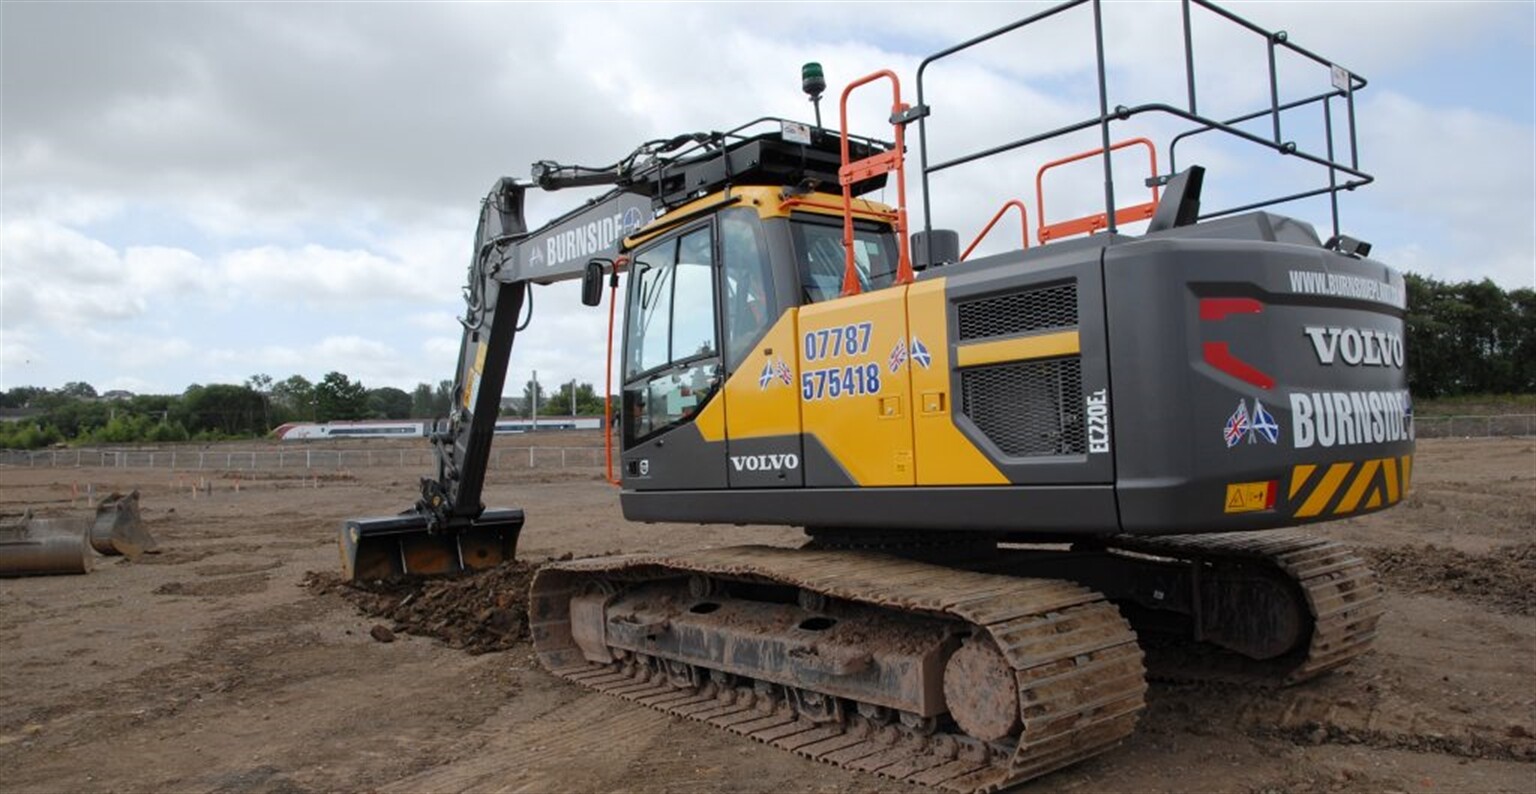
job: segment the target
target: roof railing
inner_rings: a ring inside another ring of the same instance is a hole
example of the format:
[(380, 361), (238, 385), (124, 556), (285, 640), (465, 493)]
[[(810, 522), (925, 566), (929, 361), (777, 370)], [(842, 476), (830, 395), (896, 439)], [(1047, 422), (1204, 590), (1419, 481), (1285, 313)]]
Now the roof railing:
[[(1367, 85), (1366, 79), (1290, 41), (1285, 31), (1269, 31), (1207, 0), (1181, 0), (1183, 60), (1185, 69), (1186, 103), (1182, 107), (1163, 102), (1111, 107), (1106, 72), (1103, 8), (1102, 0), (1070, 0), (932, 54), (922, 61), (917, 72), (916, 105), (913, 111), (919, 126), (920, 175), (924, 199), (923, 230), (932, 232), (930, 177), (935, 173), (1098, 127), (1101, 147), (1088, 155), (1103, 154), (1104, 212), (1088, 217), (1103, 219), (1092, 231), (1116, 232), (1128, 213), (1117, 212), (1112, 158), (1111, 126), (1145, 114), (1160, 114), (1189, 122), (1189, 127), (1173, 135), (1166, 146), (1170, 170), (1147, 181), (1149, 186), (1163, 185), (1178, 171), (1177, 144), (1199, 134), (1216, 131), (1285, 156), (1316, 165), (1327, 172), (1327, 184), (1234, 206), (1202, 212), (1200, 219), (1214, 218), (1322, 195), (1329, 195), (1333, 232), (1339, 234), (1338, 194), (1370, 183), (1375, 179), (1359, 167), (1354, 93)], [(930, 161), (927, 125), (932, 114), (927, 103), (925, 79), (929, 66), (979, 45), (1026, 28), (1087, 4), (1091, 12), (1099, 115), (935, 162)], [(1261, 36), (1266, 43), (1268, 106), (1225, 119), (1210, 118), (1199, 113), (1195, 71), (1196, 53), (1191, 21), (1193, 7), (1199, 7), (1245, 31)], [(1328, 68), (1333, 89), (1282, 104), (1276, 57), (1281, 50)], [(1282, 114), (1311, 106), (1321, 106), (1325, 152), (1309, 152), (1285, 137)], [(1341, 159), (1335, 151), (1335, 102), (1343, 102), (1348, 143), (1348, 159)], [(1256, 134), (1237, 126), (1269, 116), (1268, 135)], [(1144, 213), (1134, 212), (1128, 220), (1141, 220)]]

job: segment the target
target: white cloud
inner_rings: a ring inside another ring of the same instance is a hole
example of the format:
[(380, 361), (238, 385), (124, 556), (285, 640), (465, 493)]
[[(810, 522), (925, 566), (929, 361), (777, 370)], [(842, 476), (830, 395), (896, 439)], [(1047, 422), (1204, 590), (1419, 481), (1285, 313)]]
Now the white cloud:
[(40, 364), (43, 357), (36, 342), (34, 335), (24, 330), (6, 330), (0, 337), (0, 382), (11, 385), (21, 385), (27, 373), (32, 370), (32, 365), (36, 362)]
[(1384, 210), (1382, 215), (1409, 220), (1404, 230), (1421, 239), (1439, 237), (1452, 244), (1432, 251), (1410, 239), (1400, 240), (1384, 234), (1378, 239), (1384, 247), (1400, 249), (1418, 271), (1452, 280), (1490, 278), (1507, 287), (1536, 286), (1536, 259), (1536, 166), (1533, 149), (1536, 133), (1531, 126), (1465, 109), (1428, 106), (1396, 92), (1384, 92), (1363, 107), (1362, 147), (1371, 157), (1364, 165), (1379, 174), (1379, 182), (1362, 192), (1361, 200)]
[(431, 359), (446, 362), (453, 362), (458, 355), (461, 345), (461, 337), (434, 336), (426, 339), (421, 343), (421, 350)]
[[(874, 15), (866, 4), (680, 4), (332, 5), (182, 4), (144, 6), (28, 4), (7, 6), (3, 31), (0, 264), (4, 268), (0, 382), (48, 385), (83, 379), (180, 389), (186, 382), (242, 381), (252, 368), (316, 377), (336, 368), (376, 387), (451, 377), (459, 346), (460, 297), (479, 200), (491, 183), (541, 157), (597, 165), (611, 162), (648, 137), (725, 127), (765, 114), (810, 117), (795, 74), (803, 61), (822, 61), (830, 83), (822, 114), (833, 125), (841, 84), (880, 67), (896, 68), (913, 100), (918, 58), (1047, 5), (1043, 3), (902, 3)], [(1444, 278), (1494, 277), (1507, 287), (1535, 282), (1530, 121), (1442, 106), (1401, 75), (1429, 60), (1453, 71), (1498, 34), (1531, 28), (1530, 4), (1337, 2), (1326, 4), (1239, 4), (1235, 11), (1373, 78), (1360, 106), (1363, 163), (1381, 182), (1344, 199), (1347, 230), (1374, 241), (1383, 260)], [(1085, 6), (1022, 37), (1004, 39), (929, 72), (930, 152), (937, 160), (1097, 112)], [(1106, 3), (1111, 85), (1119, 102), (1183, 98), (1176, 4)], [(546, 383), (576, 377), (601, 384), (607, 312), (579, 307), (572, 284), (537, 290), (536, 318), (511, 355), (514, 393), (535, 367)], [(1006, 198), (1024, 198), (1037, 223), (1033, 173), (1044, 159), (1097, 145), (1094, 134), (935, 176), (934, 224), (958, 230), (964, 245)], [(1212, 114), (1268, 100), (1257, 39), (1223, 34), (1196, 12), (1201, 107)], [(1272, 170), (1218, 147), (1179, 156), (1209, 166), (1208, 201), (1240, 200), (1239, 187), (1268, 183)], [(1095, 211), (1103, 189), (1096, 171), (1063, 171), (1047, 188), (1052, 218)], [(855, 94), (854, 128), (888, 136), (884, 87)], [(535, 226), (591, 194), (529, 195), (528, 220)], [(1465, 75), (1467, 86), (1509, 83), (1528, 92), (1529, 74)], [(1117, 166), (1117, 196), (1139, 194), (1140, 165)], [(1166, 124), (1147, 122), (1121, 131), (1166, 139)], [(915, 159), (909, 193), (914, 221), (922, 214)], [(1008, 229), (982, 251), (1002, 249)], [(82, 323), (101, 335), (72, 333)]]
[(351, 305), (374, 299), (405, 299), (414, 296), (418, 287), (405, 264), (359, 249), (341, 250), (310, 244), (295, 248), (265, 246), (235, 251), (222, 257), (220, 263), (225, 284), (233, 290), (271, 300), (315, 306), (342, 304)]
[(166, 305), (177, 295), (198, 289), (204, 283), (205, 269), (200, 258), (188, 251), (164, 246), (132, 247), (121, 253), (102, 242), (47, 219), (20, 217), (0, 223), (0, 255), (4, 262), (3, 327), (9, 331), (22, 328), (61, 328), (107, 321), (124, 321), (143, 315), (152, 304)]

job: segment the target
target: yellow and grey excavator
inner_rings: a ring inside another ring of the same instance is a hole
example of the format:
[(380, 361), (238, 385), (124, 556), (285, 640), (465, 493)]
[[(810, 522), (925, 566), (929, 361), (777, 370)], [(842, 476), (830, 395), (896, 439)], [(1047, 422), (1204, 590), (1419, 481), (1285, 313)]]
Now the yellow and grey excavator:
[[(632, 521), (801, 526), (809, 538), (800, 549), (752, 546), (553, 562), (532, 583), (530, 626), (541, 663), (566, 679), (846, 767), (965, 792), (1000, 789), (1105, 751), (1130, 734), (1142, 706), (1149, 662), (1157, 675), (1290, 684), (1346, 664), (1370, 647), (1382, 609), (1376, 576), (1346, 548), (1293, 527), (1388, 508), (1409, 488), (1414, 440), (1403, 353), (1404, 279), (1339, 230), (1337, 195), (1370, 182), (1353, 149), (1354, 97), (1364, 78), (1202, 0), (1183, 4), (1262, 36), (1271, 50), (1320, 67), (1329, 89), (1228, 119), (1198, 114), (1192, 73), (1187, 103), (1109, 107), (1097, 0), (1074, 0), (931, 56), (918, 71), (916, 104), (904, 102), (896, 74), (878, 71), (841, 92), (839, 131), (811, 124), (765, 118), (733, 130), (652, 141), (605, 169), (535, 163), (532, 182), (502, 178), (484, 201), (471, 261), (454, 411), (434, 437), (437, 465), (414, 508), (399, 516), (346, 522), (340, 542), (349, 579), (481, 569), (513, 559), (523, 512), (485, 509), (480, 498), (507, 362), (533, 285), (581, 277), (584, 303), (599, 306), (608, 285), (610, 350), (620, 275), (625, 274), (617, 474), (624, 516)], [(1094, 15), (1100, 113), (1083, 121), (940, 162), (929, 162), (923, 76), (930, 64), (1082, 6)], [(954, 232), (931, 228), (929, 176), (1086, 131), (1099, 133), (1096, 150), (1044, 163), (1037, 179), (1035, 244), (975, 259)], [(1173, 163), (1181, 140), (1219, 134), (1325, 172), (1325, 186), (1217, 211), (1201, 206), (1205, 170)], [(1103, 166), (1104, 209), (1087, 217), (1046, 221), (1040, 175), (1082, 161)], [(872, 83), (891, 86), (891, 142), (848, 134), (849, 92)], [(525, 227), (526, 191), (594, 185), (612, 191), (534, 232)], [(1148, 151), (1150, 201), (1117, 201), (1113, 151)], [(1146, 114), (1177, 121), (1162, 174), (1152, 140), (1111, 138), (1115, 125)], [(918, 125), (924, 227), (908, 238), (905, 131)], [(1333, 235), (1265, 208), (1309, 196), (1331, 199)], [(1309, 108), (1325, 119), (1327, 151), (1313, 152), (1282, 135), (1282, 122)], [(813, 100), (826, 88), (818, 65), (802, 73)], [(894, 181), (895, 206), (864, 198)]]

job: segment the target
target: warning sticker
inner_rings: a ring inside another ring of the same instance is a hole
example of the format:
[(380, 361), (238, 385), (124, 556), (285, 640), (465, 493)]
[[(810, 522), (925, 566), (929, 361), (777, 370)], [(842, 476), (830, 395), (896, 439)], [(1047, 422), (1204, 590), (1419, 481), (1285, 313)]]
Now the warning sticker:
[(1265, 482), (1229, 483), (1226, 487), (1226, 494), (1224, 512), (1229, 514), (1261, 511), (1274, 508), (1275, 481)]

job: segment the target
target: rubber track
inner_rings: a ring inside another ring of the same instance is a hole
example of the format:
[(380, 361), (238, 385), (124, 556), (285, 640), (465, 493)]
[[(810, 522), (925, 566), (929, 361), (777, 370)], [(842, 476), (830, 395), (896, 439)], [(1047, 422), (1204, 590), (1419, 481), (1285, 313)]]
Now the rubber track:
[(1305, 681), (1346, 664), (1371, 649), (1384, 608), (1384, 596), (1377, 575), (1344, 544), (1298, 531), (1267, 531), (1168, 536), (1118, 536), (1108, 547), (1172, 559), (1204, 561), (1217, 564), (1233, 560), (1271, 564), (1287, 574), (1302, 589), (1314, 626), (1307, 652), (1279, 670), (1260, 663), (1210, 676), (1190, 675), (1194, 678), (1219, 678), (1243, 682), (1288, 685)]
[[(842, 768), (876, 773), (889, 778), (963, 793), (996, 791), (1107, 751), (1130, 734), (1144, 705), (1145, 673), (1136, 636), (1114, 606), (1094, 592), (1068, 582), (973, 573), (861, 551), (822, 551), (743, 546), (672, 555), (640, 555), (552, 563), (539, 571), (532, 585), (530, 624), (535, 650), (546, 669), (568, 680), (686, 718), (701, 721)], [(839, 599), (973, 624), (991, 637), (1015, 671), (1023, 729), (1000, 753), (966, 752), (983, 745), (970, 737), (926, 738), (891, 730), (870, 732), (850, 723), (832, 725), (801, 720), (784, 708), (766, 714), (755, 706), (730, 704), (660, 681), (630, 677), (611, 665), (588, 663), (570, 637), (569, 600), (585, 578), (641, 581), (693, 574), (794, 586)]]

